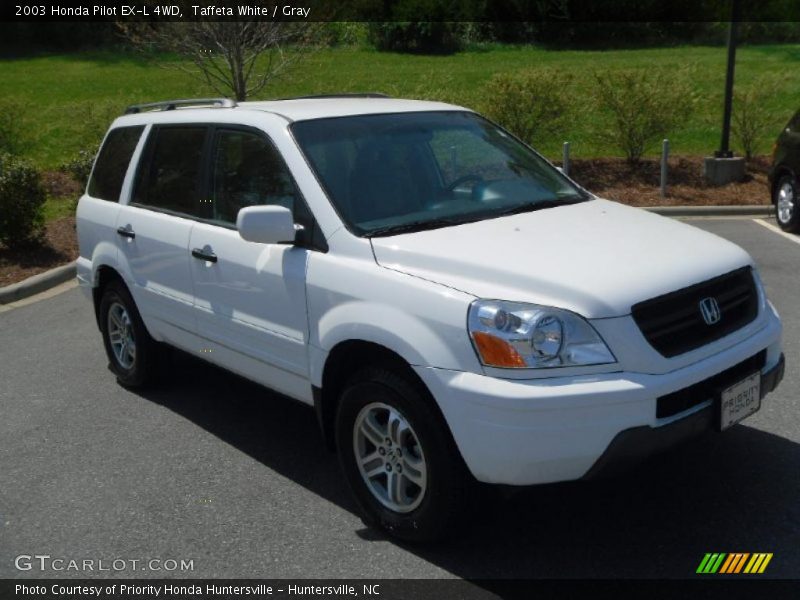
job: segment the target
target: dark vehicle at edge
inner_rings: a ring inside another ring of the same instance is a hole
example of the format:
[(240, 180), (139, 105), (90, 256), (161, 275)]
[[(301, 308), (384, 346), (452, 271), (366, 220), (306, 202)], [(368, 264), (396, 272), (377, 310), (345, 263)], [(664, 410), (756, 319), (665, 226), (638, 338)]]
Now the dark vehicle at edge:
[(796, 233), (800, 232), (800, 208), (797, 204), (800, 200), (800, 138), (800, 111), (798, 111), (786, 126), (779, 136), (773, 148), (772, 163), (768, 176), (772, 202), (775, 206), (775, 213), (778, 224), (784, 231)]

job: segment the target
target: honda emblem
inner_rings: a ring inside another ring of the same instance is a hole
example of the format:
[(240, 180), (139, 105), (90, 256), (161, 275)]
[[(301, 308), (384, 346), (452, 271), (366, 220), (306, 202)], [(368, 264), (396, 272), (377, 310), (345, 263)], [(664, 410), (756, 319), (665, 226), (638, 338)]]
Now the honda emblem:
[(706, 297), (700, 301), (699, 305), (700, 311), (704, 321), (707, 325), (712, 325), (720, 321), (721, 317), (721, 310), (715, 297)]

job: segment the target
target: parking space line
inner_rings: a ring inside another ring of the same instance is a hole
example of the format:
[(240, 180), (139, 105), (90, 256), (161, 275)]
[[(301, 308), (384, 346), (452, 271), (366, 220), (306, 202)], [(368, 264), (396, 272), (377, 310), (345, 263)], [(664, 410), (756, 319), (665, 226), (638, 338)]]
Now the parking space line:
[(799, 236), (785, 232), (777, 226), (762, 219), (753, 219), (753, 221), (795, 243), (800, 244), (800, 236)]
[(755, 220), (753, 214), (743, 215), (729, 214), (731, 215), (722, 214), (724, 215), (692, 215), (669, 217), (679, 221), (691, 222), (694, 221), (723, 220), (727, 221), (732, 220)]

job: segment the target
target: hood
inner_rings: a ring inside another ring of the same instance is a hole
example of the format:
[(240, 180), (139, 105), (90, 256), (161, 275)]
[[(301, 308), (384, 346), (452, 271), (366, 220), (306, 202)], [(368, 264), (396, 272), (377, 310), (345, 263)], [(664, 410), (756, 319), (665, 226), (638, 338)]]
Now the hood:
[(371, 239), (375, 257), (381, 266), (436, 282), (481, 298), (528, 302), (565, 308), (591, 319), (629, 315), (632, 304), (700, 282), (752, 263), (747, 252), (727, 240), (680, 222), (606, 200), (591, 201), (439, 229)]

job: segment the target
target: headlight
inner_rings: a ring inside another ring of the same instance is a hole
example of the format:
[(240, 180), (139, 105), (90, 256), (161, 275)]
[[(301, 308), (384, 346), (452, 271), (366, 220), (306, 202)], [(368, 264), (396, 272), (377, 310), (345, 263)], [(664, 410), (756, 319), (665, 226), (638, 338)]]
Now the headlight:
[(613, 363), (616, 359), (593, 327), (582, 317), (565, 310), (543, 306), (492, 300), (476, 300), (469, 308), (468, 329), (478, 356), (485, 366), (508, 368), (541, 368), (595, 365)]

